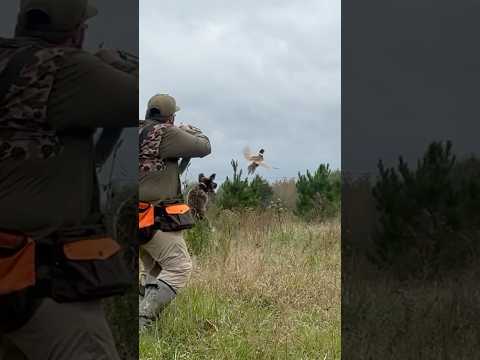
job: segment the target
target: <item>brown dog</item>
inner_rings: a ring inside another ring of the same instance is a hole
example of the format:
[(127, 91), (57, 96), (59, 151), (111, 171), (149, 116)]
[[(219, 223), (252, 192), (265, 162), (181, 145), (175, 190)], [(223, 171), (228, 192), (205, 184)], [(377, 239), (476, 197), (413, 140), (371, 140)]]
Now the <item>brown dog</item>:
[(214, 181), (216, 174), (213, 174), (209, 177), (205, 177), (203, 173), (199, 174), (199, 179), (198, 183), (190, 190), (187, 196), (187, 203), (191, 208), (194, 215), (197, 220), (205, 219), (207, 209), (207, 205), (209, 200), (209, 195), (214, 194), (217, 187), (217, 185)]

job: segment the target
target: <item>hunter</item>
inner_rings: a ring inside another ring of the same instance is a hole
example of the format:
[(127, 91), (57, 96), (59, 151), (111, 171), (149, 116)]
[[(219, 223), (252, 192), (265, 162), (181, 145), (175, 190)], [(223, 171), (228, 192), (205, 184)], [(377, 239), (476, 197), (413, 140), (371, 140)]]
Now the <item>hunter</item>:
[[(124, 127), (137, 127), (138, 101), (138, 65), (124, 62), (116, 51), (103, 50), (95, 55), (82, 50), (87, 29), (87, 20), (96, 15), (98, 10), (84, 0), (21, 0), (14, 38), (0, 40), (0, 233), (0, 358), (11, 360), (19, 353), (31, 360), (66, 359), (119, 359), (113, 338), (102, 309), (101, 298), (124, 292), (128, 285), (127, 272), (119, 258), (119, 245), (105, 233), (99, 204), (96, 174), (96, 158), (106, 159), (109, 155), (96, 153), (94, 134), (99, 127), (118, 135)], [(108, 151), (112, 146), (101, 146)]]
[(155, 223), (148, 235), (141, 235), (143, 244), (140, 249), (141, 287), (139, 310), (139, 326), (141, 332), (151, 325), (162, 310), (186, 284), (192, 270), (192, 262), (181, 231), (193, 225), (193, 217), (184, 203), (181, 188), (180, 176), (191, 158), (200, 158), (208, 155), (211, 151), (209, 139), (200, 130), (189, 125), (175, 126), (175, 113), (180, 110), (173, 97), (165, 94), (152, 96), (148, 104), (145, 121), (141, 121), (139, 138), (140, 146), (139, 170), (140, 174), (139, 193), (140, 204), (152, 207), (155, 211)]

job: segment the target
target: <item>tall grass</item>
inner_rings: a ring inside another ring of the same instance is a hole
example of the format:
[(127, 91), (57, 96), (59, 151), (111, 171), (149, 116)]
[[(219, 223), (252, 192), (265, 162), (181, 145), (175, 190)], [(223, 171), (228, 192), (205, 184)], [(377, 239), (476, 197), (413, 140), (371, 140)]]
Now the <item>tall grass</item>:
[[(390, 359), (394, 360), (407, 359), (477, 359), (480, 352), (480, 329), (477, 324), (480, 313), (480, 291), (478, 287), (480, 268), (478, 264), (471, 264), (435, 280), (417, 279), (400, 280), (396, 274), (388, 269), (380, 269), (370, 262), (368, 255), (373, 249), (374, 226), (377, 218), (374, 200), (372, 196), (370, 179), (366, 177), (358, 179), (347, 179), (343, 180), (342, 199), (343, 206), (342, 213), (342, 352), (347, 358), (358, 359)], [(480, 241), (480, 233), (476, 234), (476, 239)]]
[(275, 181), (271, 186), (274, 194), (273, 196), (274, 200), (280, 200), (283, 205), (287, 208), (291, 210), (295, 210), (297, 202), (298, 196), (296, 186), (296, 180), (293, 178), (289, 179), (284, 179)]
[(347, 258), (343, 256), (342, 273), (342, 352), (346, 356), (355, 354), (355, 359), (389, 359), (393, 360), (414, 359), (430, 360), (447, 359), (477, 359), (480, 352), (480, 330), (478, 324), (480, 312), (480, 291), (478, 287), (480, 269), (476, 266), (454, 274), (439, 281), (399, 281), (396, 276), (391, 276), (387, 271), (380, 272), (364, 258), (361, 253), (356, 252)]
[(202, 241), (202, 249), (195, 258), (195, 270), (189, 285), (165, 311), (157, 322), (157, 326), (140, 339), (140, 359), (340, 359), (340, 225), (337, 219), (323, 224), (308, 224), (297, 219), (289, 213), (272, 210), (264, 211), (246, 210), (241, 212), (219, 211), (212, 217), (208, 241)]

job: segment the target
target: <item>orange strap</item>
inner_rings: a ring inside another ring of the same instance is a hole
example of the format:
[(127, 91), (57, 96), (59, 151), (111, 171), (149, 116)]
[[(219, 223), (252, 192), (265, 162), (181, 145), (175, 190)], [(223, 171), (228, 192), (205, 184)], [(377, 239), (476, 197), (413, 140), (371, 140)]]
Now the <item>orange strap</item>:
[(80, 261), (85, 260), (105, 260), (118, 253), (121, 249), (120, 245), (116, 241), (109, 237), (101, 237), (94, 239), (84, 239), (65, 244), (63, 247), (64, 254), (68, 259)]
[[(148, 227), (154, 225), (155, 220), (155, 208), (152, 204), (144, 202), (139, 202), (138, 206), (139, 218), (139, 227), (140, 229)], [(184, 214), (190, 211), (190, 207), (186, 204), (176, 204), (172, 205), (168, 205), (164, 207), (166, 213), (170, 215), (179, 215)]]
[(35, 243), (30, 239), (29, 239), (26, 246), (14, 255), (7, 257), (0, 257), (0, 295), (9, 294), (13, 292), (19, 291), (34, 285), (36, 280), (35, 261)]
[(184, 204), (177, 204), (173, 205), (167, 206), (165, 208), (166, 213), (170, 215), (178, 215), (188, 213), (186, 212), (190, 211), (190, 207), (188, 205)]
[(154, 224), (154, 207), (153, 205), (148, 203), (140, 202), (138, 206), (139, 218), (139, 229), (151, 226)]

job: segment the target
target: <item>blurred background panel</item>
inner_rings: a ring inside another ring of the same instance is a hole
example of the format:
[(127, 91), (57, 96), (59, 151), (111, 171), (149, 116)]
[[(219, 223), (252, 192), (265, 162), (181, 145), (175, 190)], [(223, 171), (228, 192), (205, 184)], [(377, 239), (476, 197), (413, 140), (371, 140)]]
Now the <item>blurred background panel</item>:
[(480, 25), (477, 20), (480, 4), (472, 1), (450, 1), (408, 0), (396, 3), (378, 0), (356, 1), (344, 0), (342, 4), (342, 214), (342, 357), (349, 359), (449, 359), (472, 358), (480, 351), (476, 340), (480, 335), (475, 320), (480, 313), (476, 286), (479, 276), (477, 261), (480, 247), (479, 155), (480, 145), (478, 141), (480, 111), (477, 96), (477, 88), (480, 81), (480, 49), (475, 44)]

